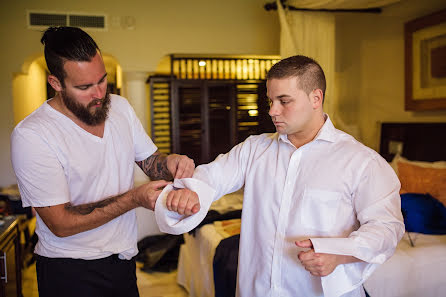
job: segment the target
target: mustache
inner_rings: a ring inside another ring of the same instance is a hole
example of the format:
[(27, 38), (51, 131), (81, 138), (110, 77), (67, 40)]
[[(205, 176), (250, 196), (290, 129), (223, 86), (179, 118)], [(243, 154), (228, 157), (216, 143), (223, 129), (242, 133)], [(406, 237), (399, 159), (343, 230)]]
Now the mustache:
[(103, 104), (101, 105), (105, 106), (103, 105), (109, 101), (109, 94), (107, 93), (103, 98), (99, 98), (94, 100), (87, 105), (87, 109), (88, 108), (92, 107), (98, 104)]

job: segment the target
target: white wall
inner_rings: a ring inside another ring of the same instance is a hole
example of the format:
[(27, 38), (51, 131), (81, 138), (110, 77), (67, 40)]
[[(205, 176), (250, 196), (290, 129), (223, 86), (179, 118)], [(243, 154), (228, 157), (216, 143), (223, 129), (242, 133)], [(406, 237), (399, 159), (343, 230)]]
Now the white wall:
[[(27, 72), (29, 67), (22, 68), (25, 61), (42, 54), (44, 47), (40, 44), (41, 32), (27, 29), (26, 10), (44, 10), (56, 12), (72, 12), (105, 13), (109, 20), (109, 31), (88, 31), (97, 42), (103, 53), (112, 55), (121, 66), (124, 73), (137, 72), (154, 72), (160, 59), (169, 53), (246, 54), (275, 55), (279, 53), (279, 25), (275, 12), (268, 12), (263, 9), (264, 0), (193, 0), (189, 1), (179, 0), (133, 0), (116, 2), (100, 0), (92, 1), (20, 0), (20, 1), (0, 1), (0, 38), (2, 45), (0, 76), (0, 186), (6, 186), (16, 182), (10, 162), (9, 138), (14, 125), (13, 108), (12, 79), (15, 73)], [(134, 21), (134, 29), (126, 30), (125, 21), (129, 19)]]

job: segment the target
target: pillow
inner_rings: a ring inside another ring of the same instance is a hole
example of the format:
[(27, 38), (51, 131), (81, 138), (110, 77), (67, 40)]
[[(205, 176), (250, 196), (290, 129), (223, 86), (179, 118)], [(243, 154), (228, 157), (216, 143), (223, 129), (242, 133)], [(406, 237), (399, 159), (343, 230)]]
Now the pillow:
[(401, 193), (419, 193), (423, 194), (427, 193), (438, 199), (444, 204), (446, 204), (446, 168), (427, 168), (407, 163), (399, 163), (398, 166), (399, 177), (401, 184)]
[(427, 234), (446, 234), (446, 207), (440, 202), (429, 194), (405, 193), (407, 194), (401, 194), (401, 209), (403, 214), (406, 231), (411, 232), (415, 232)]
[(396, 156), (391, 164), (395, 170), (401, 183), (401, 189), (400, 193), (417, 193), (424, 194), (428, 193), (446, 205), (446, 161), (431, 162), (410, 161), (400, 156)]
[(429, 168), (446, 168), (446, 161), (424, 162), (426, 161), (411, 161), (400, 155), (395, 155), (395, 156), (389, 165), (393, 168), (397, 175), (399, 175), (398, 168), (398, 164), (401, 163), (405, 163), (415, 165), (420, 167)]

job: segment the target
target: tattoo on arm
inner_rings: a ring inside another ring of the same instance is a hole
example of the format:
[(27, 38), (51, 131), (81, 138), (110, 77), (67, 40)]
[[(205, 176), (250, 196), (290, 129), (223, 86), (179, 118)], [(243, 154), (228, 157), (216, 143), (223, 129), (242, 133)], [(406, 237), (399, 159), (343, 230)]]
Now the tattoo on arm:
[(93, 212), (95, 209), (102, 208), (117, 201), (118, 198), (123, 195), (119, 195), (117, 196), (111, 197), (104, 200), (92, 203), (84, 204), (76, 206), (74, 206), (70, 203), (65, 204), (65, 209), (71, 212), (76, 214), (87, 215)]
[(142, 161), (138, 161), (136, 162), (138, 165), (145, 173), (148, 176), (153, 180), (159, 180), (163, 179), (169, 181), (174, 179), (167, 167), (167, 157), (164, 155), (157, 152), (146, 159)]

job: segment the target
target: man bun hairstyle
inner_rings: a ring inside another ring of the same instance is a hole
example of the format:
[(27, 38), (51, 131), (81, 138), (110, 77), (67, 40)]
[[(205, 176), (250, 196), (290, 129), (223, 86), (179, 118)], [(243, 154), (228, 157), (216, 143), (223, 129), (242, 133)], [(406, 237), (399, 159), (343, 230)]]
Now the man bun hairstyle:
[(325, 99), (326, 82), (324, 73), (321, 67), (314, 59), (300, 55), (296, 55), (284, 59), (273, 65), (267, 73), (267, 80), (274, 79), (280, 79), (292, 77), (297, 77), (299, 86), (307, 95), (316, 89), (321, 89)]
[(64, 79), (66, 76), (63, 66), (66, 60), (83, 62), (90, 61), (94, 57), (99, 49), (94, 40), (85, 32), (79, 28), (73, 27), (64, 27), (49, 27), (42, 35), (41, 42), (44, 46), (44, 53), (47, 66), (51, 74), (57, 77), (64, 87)]

